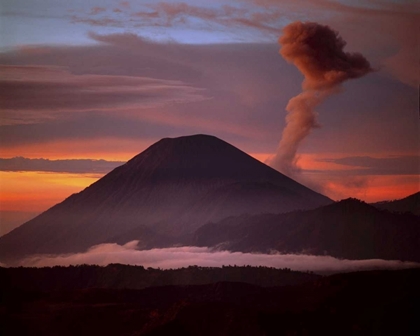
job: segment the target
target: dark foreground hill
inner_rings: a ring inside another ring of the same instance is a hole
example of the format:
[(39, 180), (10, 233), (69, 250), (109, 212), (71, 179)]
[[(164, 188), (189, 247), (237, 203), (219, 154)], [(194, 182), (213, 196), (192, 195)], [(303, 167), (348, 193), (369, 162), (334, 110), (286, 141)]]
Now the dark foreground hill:
[(94, 245), (107, 242), (126, 242), (139, 239), (143, 248), (167, 246), (177, 240), (173, 237), (192, 232), (207, 222), (219, 220), (231, 215), (266, 213), (279, 213), (300, 209), (309, 209), (331, 203), (330, 199), (311, 190), (258, 161), (231, 145), (213, 136), (198, 135), (169, 139), (162, 139), (123, 165), (117, 168), (81, 192), (73, 195), (27, 223), (0, 238), (0, 261), (38, 253), (66, 253), (83, 251)]
[(406, 212), (410, 212), (420, 217), (420, 192), (416, 193), (402, 199), (391, 201), (386, 201), (373, 203), (371, 204), (379, 209), (384, 209), (393, 212), (403, 213)]
[(317, 279), (309, 283), (293, 286), (271, 287), (266, 288), (242, 283), (222, 282), (205, 285), (152, 287), (141, 290), (93, 289), (66, 291), (36, 292), (9, 291), (3, 294), (0, 309), (0, 330), (2, 335), (189, 335), (253, 335), (419, 335), (418, 314), (420, 303), (420, 268), (400, 271), (377, 271), (340, 274)]
[(235, 266), (209, 267), (190, 266), (185, 268), (165, 270), (118, 264), (111, 264), (105, 267), (92, 265), (84, 265), (64, 267), (60, 266), (39, 268), (27, 268), (23, 267), (13, 268), (0, 268), (0, 287), (3, 292), (16, 290), (31, 291), (62, 291), (95, 288), (120, 289), (141, 289), (153, 286), (184, 285), (197, 285), (221, 282), (241, 282), (265, 287), (274, 286), (295, 285), (318, 279), (320, 276), (312, 273), (293, 271), (289, 269), (278, 269), (266, 267)]
[(410, 213), (399, 214), (377, 209), (370, 205), (355, 199), (348, 199), (313, 210), (292, 212), (285, 214), (267, 214), (250, 216), (246, 215), (226, 219), (220, 222), (207, 224), (198, 229), (191, 238), (190, 244), (198, 246), (217, 246), (233, 251), (266, 253), (275, 250), (285, 253), (301, 253), (319, 255), (330, 255), (338, 258), (353, 259), (378, 259), (420, 261), (420, 218)]

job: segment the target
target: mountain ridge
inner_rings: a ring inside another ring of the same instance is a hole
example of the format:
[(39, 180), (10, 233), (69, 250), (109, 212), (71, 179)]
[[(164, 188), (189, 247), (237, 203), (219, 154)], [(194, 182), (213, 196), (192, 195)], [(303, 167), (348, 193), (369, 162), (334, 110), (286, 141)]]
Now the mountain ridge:
[(372, 259), (405, 260), (420, 262), (420, 219), (412, 213), (397, 214), (384, 210), (380, 210), (362, 201), (352, 198), (311, 210), (298, 211), (282, 214), (268, 214), (233, 217), (225, 219), (220, 222), (206, 224), (199, 228), (191, 238), (191, 245), (214, 247), (218, 246), (231, 251), (269, 253), (274, 250), (283, 253), (289, 253), (323, 255), (329, 255), (337, 258), (352, 259)]
[(410, 195), (401, 199), (394, 200), (390, 201), (385, 201), (373, 203), (370, 204), (380, 209), (384, 209), (393, 212), (410, 212), (420, 217), (420, 191)]

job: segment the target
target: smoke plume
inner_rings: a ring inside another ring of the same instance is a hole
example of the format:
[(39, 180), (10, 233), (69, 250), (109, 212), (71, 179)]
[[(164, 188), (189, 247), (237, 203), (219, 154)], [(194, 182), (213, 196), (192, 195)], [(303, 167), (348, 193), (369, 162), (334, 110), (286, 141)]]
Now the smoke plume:
[(279, 40), (281, 46), (280, 53), (287, 61), (295, 65), (304, 76), (302, 87), (303, 92), (290, 100), (286, 108), (288, 114), (286, 118), (286, 125), (276, 154), (271, 161), (272, 166), (286, 174), (290, 175), (298, 170), (296, 152), (303, 139), (310, 133), (313, 128), (318, 127), (316, 117), (315, 108), (325, 100), (329, 95), (339, 92), (341, 83), (349, 79), (362, 77), (373, 70), (365, 57), (358, 53), (343, 52), (346, 43), (337, 33), (328, 26), (324, 26), (313, 22), (295, 22), (283, 28), (283, 34)]

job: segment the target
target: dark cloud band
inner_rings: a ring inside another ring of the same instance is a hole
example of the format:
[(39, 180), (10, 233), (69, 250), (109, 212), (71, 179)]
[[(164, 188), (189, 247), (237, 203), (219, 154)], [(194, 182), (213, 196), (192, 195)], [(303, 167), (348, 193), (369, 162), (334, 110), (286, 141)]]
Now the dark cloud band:
[[(380, 158), (376, 158), (368, 156), (356, 156), (352, 157), (347, 157), (331, 159), (320, 159), (319, 162), (328, 162), (356, 168), (348, 171), (346, 173), (352, 172), (353, 174), (357, 173), (361, 175), (417, 175), (420, 170), (420, 156), (396, 156)], [(344, 174), (347, 171), (340, 171)]]
[(14, 158), (0, 158), (0, 171), (9, 171), (13, 172), (20, 171), (39, 171), (48, 172), (71, 173), (97, 173), (104, 174), (125, 163), (125, 162), (99, 160), (84, 159), (62, 160), (32, 159), (21, 157), (16, 157)]

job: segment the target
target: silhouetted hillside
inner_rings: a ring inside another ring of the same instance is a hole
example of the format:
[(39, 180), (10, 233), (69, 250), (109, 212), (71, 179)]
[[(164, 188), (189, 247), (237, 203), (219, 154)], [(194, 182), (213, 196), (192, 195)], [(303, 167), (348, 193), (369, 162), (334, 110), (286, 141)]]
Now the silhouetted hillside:
[(34, 292), (10, 291), (4, 293), (0, 306), (0, 323), (2, 335), (188, 335), (253, 335), (418, 335), (420, 331), (417, 314), (420, 304), (420, 268), (400, 271), (381, 271), (340, 274), (317, 279), (302, 285), (265, 288), (242, 283), (220, 282), (206, 285), (153, 287), (140, 290), (90, 289), (72, 291)]
[(411, 195), (405, 198), (397, 200), (392, 201), (388, 201), (373, 203), (372, 205), (379, 209), (384, 209), (393, 212), (403, 213), (406, 212), (410, 212), (420, 217), (420, 192), (416, 193)]
[(251, 216), (247, 215), (229, 218), (217, 223), (207, 224), (197, 230), (191, 239), (190, 245), (205, 246), (219, 246), (232, 251), (253, 252), (261, 252), (266, 253), (275, 250), (285, 253), (300, 253), (320, 255), (329, 255), (340, 258), (353, 259), (380, 259), (420, 261), (420, 218), (408, 213), (397, 214), (379, 210), (372, 206), (354, 199), (349, 199), (313, 210), (293, 212), (285, 214), (268, 214)]
[(193, 285), (213, 283), (223, 281), (240, 282), (262, 286), (272, 286), (295, 285), (314, 280), (321, 276), (313, 274), (294, 271), (287, 269), (279, 269), (264, 267), (247, 267), (225, 266), (221, 268), (191, 266), (184, 268), (169, 270), (165, 270), (118, 264), (111, 264), (105, 267), (90, 265), (86, 265), (63, 267), (59, 266), (39, 268), (0, 268), (0, 286), (2, 291), (14, 290), (37, 291), (53, 291), (95, 288), (132, 289), (140, 289), (153, 286), (182, 285)]
[(32, 220), (0, 238), (0, 260), (13, 259), (32, 254), (49, 253), (65, 253), (83, 251), (94, 245), (107, 242), (125, 243), (134, 240), (139, 240), (142, 247), (167, 246), (173, 244), (174, 237), (191, 232), (207, 222), (219, 220), (228, 216), (246, 213), (254, 214), (267, 212), (278, 213), (299, 209), (308, 209), (331, 203), (328, 198), (309, 189), (256, 160), (245, 153), (216, 137), (204, 135), (197, 135), (170, 139), (162, 139), (123, 165), (117, 168), (81, 192), (73, 195)]

